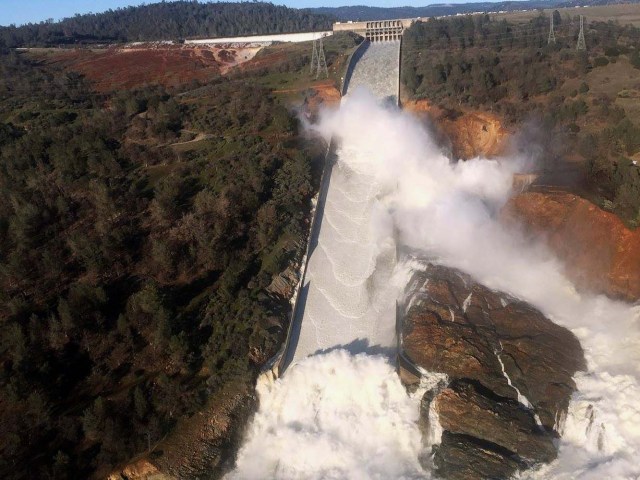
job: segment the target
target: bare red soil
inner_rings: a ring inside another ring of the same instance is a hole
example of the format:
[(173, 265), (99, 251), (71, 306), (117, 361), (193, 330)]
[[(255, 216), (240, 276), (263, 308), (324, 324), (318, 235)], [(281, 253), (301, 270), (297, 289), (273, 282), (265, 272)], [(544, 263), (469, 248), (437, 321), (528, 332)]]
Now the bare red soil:
[(78, 49), (58, 52), (46, 58), (47, 63), (57, 64), (68, 70), (77, 71), (93, 82), (97, 91), (104, 92), (137, 87), (149, 84), (161, 84), (165, 86), (175, 86), (195, 80), (205, 81), (226, 72), (230, 68), (252, 58), (255, 52), (234, 48), (200, 46), (148, 45), (141, 45), (134, 48), (111, 48), (103, 50)]

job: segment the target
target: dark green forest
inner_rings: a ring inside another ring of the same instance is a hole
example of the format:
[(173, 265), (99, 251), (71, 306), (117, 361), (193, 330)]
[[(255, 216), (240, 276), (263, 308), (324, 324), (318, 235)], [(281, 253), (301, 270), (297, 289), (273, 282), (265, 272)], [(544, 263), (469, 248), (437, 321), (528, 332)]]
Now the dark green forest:
[[(289, 302), (265, 290), (276, 274), (302, 255), (311, 195), (316, 191), (324, 146), (300, 138), (296, 119), (249, 77), (220, 78), (208, 84), (173, 90), (153, 87), (98, 96), (80, 75), (37, 65), (23, 55), (5, 49), (0, 52), (0, 477), (77, 479), (108, 470), (162, 440), (180, 418), (198, 411), (227, 382), (253, 382), (259, 366), (277, 349), (286, 329)], [(193, 129), (209, 135), (194, 148), (173, 148), (183, 131)]]
[(216, 37), (313, 31), (331, 29), (332, 21), (331, 17), (261, 2), (221, 3), (204, 3), (182, 0), (112, 10), (102, 13), (80, 15), (57, 22), (52, 21), (20, 26), (0, 27), (0, 39), (9, 47), (51, 46), (77, 44), (169, 40), (203, 37)]
[[(580, 155), (586, 166), (585, 193), (601, 205), (616, 212), (632, 226), (640, 225), (640, 169), (633, 166), (631, 157), (640, 152), (640, 121), (633, 109), (627, 110), (620, 105), (629, 94), (606, 86), (610, 81), (605, 70), (615, 65), (620, 69), (610, 75), (640, 78), (640, 29), (611, 22), (592, 22), (586, 24), (587, 51), (576, 51), (579, 26), (578, 18), (563, 17), (555, 10), (556, 43), (548, 44), (549, 17), (541, 14), (526, 24), (512, 24), (505, 20), (493, 20), (487, 15), (468, 16), (449, 19), (432, 19), (414, 24), (404, 35), (402, 49), (402, 84), (409, 97), (427, 99), (445, 110), (452, 119), (468, 108), (493, 112), (517, 129), (524, 125), (535, 126), (524, 134), (544, 150), (541, 156), (542, 168), (549, 176), (562, 168), (560, 159)], [(589, 78), (597, 78), (598, 85), (589, 85)], [(631, 82), (629, 89), (638, 88)]]

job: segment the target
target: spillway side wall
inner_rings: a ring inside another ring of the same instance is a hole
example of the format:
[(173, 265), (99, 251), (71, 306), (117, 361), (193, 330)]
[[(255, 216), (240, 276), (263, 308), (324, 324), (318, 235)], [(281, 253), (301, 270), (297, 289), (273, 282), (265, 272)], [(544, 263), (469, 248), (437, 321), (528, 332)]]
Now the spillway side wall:
[(347, 92), (352, 74), (355, 67), (358, 61), (362, 56), (368, 47), (371, 41), (364, 39), (356, 48), (350, 55), (347, 61), (346, 65), (345, 72), (342, 78), (341, 95), (345, 96)]
[(286, 338), (277, 361), (277, 368), (274, 372), (274, 376), (277, 378), (283, 374), (288, 364), (288, 351), (290, 347), (292, 334), (297, 322), (301, 322), (303, 315), (300, 315), (299, 310), (306, 299), (306, 295), (301, 295), (301, 291), (304, 287), (308, 263), (317, 238), (319, 234), (320, 222), (319, 220), (322, 216), (329, 187), (332, 170), (335, 159), (335, 146), (333, 140), (331, 140), (326, 152), (317, 201), (316, 207), (312, 217), (307, 243), (305, 255), (305, 261), (301, 271), (298, 289), (299, 293), (294, 304), (292, 311)]
[(402, 35), (399, 40), (400, 42), (400, 46), (398, 50), (398, 70), (397, 87), (396, 106), (401, 107), (400, 94), (401, 89), (402, 67), (402, 47), (403, 49)]
[(276, 354), (265, 365), (262, 370), (261, 375), (267, 375), (275, 379), (281, 376), (286, 368), (292, 333), (296, 326), (295, 323), (302, 321), (302, 316), (298, 313), (301, 306), (301, 302), (304, 302), (304, 295), (301, 295), (305, 280), (307, 267), (311, 252), (312, 246), (314, 243), (313, 239), (317, 236), (319, 227), (318, 216), (322, 216), (323, 206), (327, 195), (333, 163), (335, 158), (335, 147), (332, 139), (326, 151), (317, 200), (316, 207), (312, 215), (311, 222), (307, 238), (305, 254), (303, 258), (305, 259), (300, 271), (300, 277), (296, 288), (297, 296), (290, 314), (289, 323), (286, 336), (282, 345)]
[[(302, 315), (299, 316), (300, 302), (304, 302), (304, 296), (300, 294), (305, 281), (307, 267), (313, 245), (313, 239), (318, 237), (320, 224), (317, 216), (321, 216), (328, 191), (333, 164), (335, 160), (335, 146), (332, 138), (326, 151), (316, 207), (312, 215), (310, 228), (308, 233), (304, 264), (301, 268), (300, 277), (296, 289), (298, 293), (291, 312), (286, 337), (281, 347), (275, 355), (263, 366), (261, 375), (266, 375), (274, 379), (280, 377), (284, 372), (287, 366), (288, 352), (290, 346), (292, 333), (296, 322), (302, 322)], [(363, 40), (351, 53), (347, 60), (344, 74), (342, 78), (341, 96), (345, 96), (348, 89), (349, 80), (357, 62), (364, 52), (370, 42)]]

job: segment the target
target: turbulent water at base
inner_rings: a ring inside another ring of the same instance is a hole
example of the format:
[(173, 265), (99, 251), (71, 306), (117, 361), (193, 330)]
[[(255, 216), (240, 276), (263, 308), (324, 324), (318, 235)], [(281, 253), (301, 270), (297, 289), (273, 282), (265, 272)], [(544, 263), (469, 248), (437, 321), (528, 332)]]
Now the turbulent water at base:
[[(599, 296), (580, 295), (564, 275), (562, 265), (542, 245), (529, 243), (516, 231), (508, 231), (496, 220), (498, 212), (511, 193), (512, 176), (530, 159), (513, 158), (490, 161), (481, 158), (453, 164), (440, 152), (422, 126), (410, 116), (379, 104), (384, 92), (375, 96), (355, 90), (361, 65), (379, 63), (394, 53), (370, 49), (358, 63), (348, 96), (339, 110), (325, 112), (316, 130), (327, 138), (340, 139), (339, 161), (334, 169), (318, 243), (310, 258), (308, 276), (309, 289), (294, 362), (279, 381), (259, 383), (260, 408), (250, 426), (244, 444), (238, 454), (237, 469), (228, 476), (233, 479), (396, 479), (431, 478), (431, 472), (423, 470), (418, 459), (427, 456), (431, 445), (422, 439), (417, 424), (420, 393), (408, 397), (387, 355), (371, 355), (377, 344), (385, 354), (394, 344), (391, 305), (406, 282), (409, 266), (395, 264), (393, 239), (444, 264), (464, 270), (489, 287), (506, 291), (536, 306), (557, 323), (571, 329), (581, 341), (588, 361), (588, 371), (576, 375), (577, 391), (565, 419), (557, 419), (562, 436), (558, 460), (520, 475), (521, 479), (637, 479), (640, 475), (640, 348), (640, 309)], [(375, 74), (368, 84), (378, 86), (390, 81), (376, 81)]]

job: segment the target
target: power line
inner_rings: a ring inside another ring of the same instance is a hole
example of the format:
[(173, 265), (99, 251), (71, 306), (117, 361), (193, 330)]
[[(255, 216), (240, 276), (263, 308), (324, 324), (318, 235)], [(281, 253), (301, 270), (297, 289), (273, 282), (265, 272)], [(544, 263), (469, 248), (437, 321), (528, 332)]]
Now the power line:
[[(508, 35), (513, 35), (513, 36), (530, 34), (536, 32), (546, 32), (547, 27), (543, 25), (533, 26), (521, 26), (516, 26), (516, 28), (511, 28), (507, 31), (489, 33), (485, 33), (479, 27), (477, 33), (474, 28), (474, 37), (478, 37), (487, 38)], [(555, 30), (567, 28), (578, 24), (577, 22), (569, 21), (571, 22), (562, 23), (560, 26), (554, 25)], [(445, 32), (439, 32), (440, 36), (445, 36), (452, 39), (457, 38), (468, 38), (468, 35), (461, 35), (447, 36)]]
[(325, 54), (323, 43), (323, 36), (321, 35), (318, 39), (314, 38), (313, 40), (312, 53), (310, 65), (310, 74), (314, 75), (313, 74), (315, 70), (316, 74), (316, 79), (318, 79), (322, 71), (328, 79), (328, 71)]
[[(533, 39), (538, 39), (543, 42), (546, 26), (541, 29), (538, 26), (538, 30), (529, 30), (525, 32), (502, 32), (473, 37), (463, 36), (441, 37), (432, 41), (427, 40), (419, 41), (405, 41), (403, 48), (404, 52), (434, 50), (445, 50), (456, 51), (475, 47), (471, 46), (450, 45), (457, 41), (470, 40), (477, 42), (505, 40), (509, 40), (514, 43), (520, 40)], [(571, 22), (562, 25), (561, 29), (554, 24), (554, 38), (557, 42), (558, 39), (575, 37), (573, 33), (565, 31), (575, 23)], [(442, 40), (448, 41), (449, 45), (441, 45)], [(490, 48), (492, 45), (481, 45), (480, 48)], [(562, 34), (555, 33), (560, 29), (566, 32)]]
[(550, 16), (550, 27), (548, 39), (548, 45), (552, 43), (555, 44), (556, 40), (554, 30), (554, 16), (552, 13)]
[[(465, 47), (458, 45), (435, 46), (423, 44), (423, 46), (417, 45), (412, 45), (407, 47), (403, 47), (403, 52), (414, 52), (437, 51), (455, 51), (470, 50), (476, 47), (474, 46), (469, 46)], [(524, 36), (514, 37), (504, 37), (507, 39), (512, 40), (514, 44), (520, 40), (531, 39), (538, 39), (542, 42), (544, 42), (544, 33), (542, 32), (539, 34), (532, 34)], [(575, 38), (573, 34), (564, 34), (562, 35), (555, 35), (556, 39)], [(476, 48), (491, 48), (491, 45), (481, 45)]]
[[(517, 40), (523, 38), (529, 38), (538, 37), (543, 38), (547, 27), (537, 27), (534, 29), (523, 31), (522, 30), (516, 31), (490, 33), (482, 35), (483, 34), (478, 34), (471, 37), (463, 35), (453, 36), (442, 36), (437, 39), (430, 42), (429, 40), (418, 41), (404, 40), (404, 44), (410, 47), (429, 44), (436, 43), (442, 40), (447, 40), (451, 42), (457, 40), (469, 40), (480, 41), (505, 38), (506, 39)], [(574, 25), (573, 23), (562, 24), (563, 31), (567, 27)], [(561, 29), (554, 25), (554, 33)], [(556, 39), (562, 36), (555, 35)], [(564, 35), (561, 37), (572, 36), (570, 35)]]

